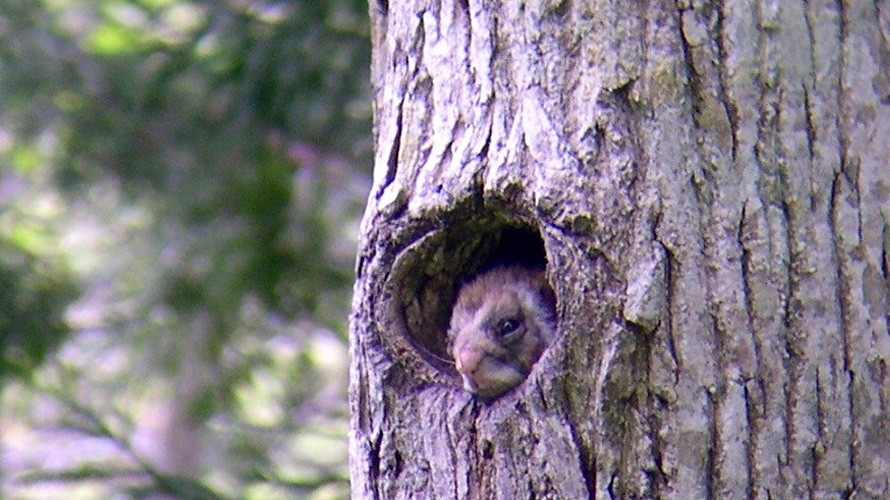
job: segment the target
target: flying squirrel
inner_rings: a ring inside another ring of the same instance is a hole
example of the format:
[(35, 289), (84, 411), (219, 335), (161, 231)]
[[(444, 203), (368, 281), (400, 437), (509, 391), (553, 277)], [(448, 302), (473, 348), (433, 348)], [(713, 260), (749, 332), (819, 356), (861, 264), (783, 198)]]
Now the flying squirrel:
[(555, 297), (543, 269), (532, 269), (517, 265), (494, 268), (478, 276), (460, 289), (452, 314), (448, 333), (449, 349), (462, 380), (465, 389), (485, 399), (496, 398), (524, 381), (534, 364), (554, 339), (556, 330)]

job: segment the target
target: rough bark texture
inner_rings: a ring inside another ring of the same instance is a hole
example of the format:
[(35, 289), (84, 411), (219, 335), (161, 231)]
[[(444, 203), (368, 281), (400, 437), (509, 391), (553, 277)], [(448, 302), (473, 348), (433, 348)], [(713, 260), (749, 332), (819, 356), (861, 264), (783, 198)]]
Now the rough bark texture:
[[(888, 333), (890, 257), (890, 6), (887, 1), (648, 2), (436, 0), (372, 0), (377, 157), (374, 183), (362, 228), (352, 323), (351, 464), (353, 497), (374, 499), (431, 498), (721, 498), (890, 498), (890, 337)], [(487, 405), (461, 390), (442, 343), (458, 284), (487, 263), (500, 259), (542, 259), (558, 298), (559, 336), (521, 386)]]

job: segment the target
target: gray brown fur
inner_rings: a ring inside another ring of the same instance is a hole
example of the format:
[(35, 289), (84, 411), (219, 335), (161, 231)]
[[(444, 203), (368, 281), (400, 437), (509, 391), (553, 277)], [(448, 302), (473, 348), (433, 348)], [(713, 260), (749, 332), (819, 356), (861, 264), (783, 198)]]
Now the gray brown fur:
[(495, 398), (524, 381), (534, 364), (554, 338), (556, 326), (554, 296), (543, 270), (535, 270), (519, 266), (497, 267), (479, 276), (460, 290), (452, 314), (449, 332), (450, 350), (466, 389), (484, 398)]

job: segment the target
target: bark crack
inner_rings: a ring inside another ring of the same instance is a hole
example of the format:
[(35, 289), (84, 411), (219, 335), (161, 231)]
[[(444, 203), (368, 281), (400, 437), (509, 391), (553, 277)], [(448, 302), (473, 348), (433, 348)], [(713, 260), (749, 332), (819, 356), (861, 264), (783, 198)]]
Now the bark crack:
[(717, 423), (717, 416), (719, 412), (720, 403), (714, 395), (714, 388), (706, 388), (706, 394), (708, 405), (709, 444), (706, 461), (707, 460), (706, 466), (707, 474), (705, 481), (707, 499), (710, 500), (717, 498), (716, 491), (719, 486), (720, 478), (720, 467), (718, 466), (717, 459), (720, 455), (722, 450), (720, 444), (722, 440)]
[(618, 477), (618, 471), (616, 470), (611, 473), (611, 474), (609, 483), (607, 489), (610, 499), (616, 499), (623, 498), (618, 493), (615, 488)]
[(575, 426), (570, 424), (569, 426), (574, 444), (578, 451), (581, 468), (581, 474), (584, 479), (589, 499), (596, 498), (596, 472), (595, 453), (588, 453), (587, 448), (579, 437)]
[(836, 279), (835, 291), (839, 318), (841, 339), (843, 343), (843, 373), (846, 373), (848, 378), (846, 390), (851, 433), (848, 445), (848, 453), (852, 487), (853, 492), (857, 489), (856, 468), (858, 461), (858, 454), (857, 443), (859, 439), (857, 431), (857, 414), (854, 394), (855, 386), (855, 373), (852, 367), (850, 339), (852, 335), (849, 315), (851, 307), (850, 300), (850, 287), (845, 278), (848, 275), (846, 261), (837, 228), (839, 218), (838, 205), (841, 195), (843, 173), (838, 173), (833, 177), (829, 198), (829, 229), (834, 248)]
[[(755, 305), (754, 307), (751, 285), (751, 252), (746, 241), (747, 237), (746, 232), (748, 227), (746, 221), (748, 213), (748, 200), (744, 200), (738, 225), (737, 242), (741, 251), (741, 257), (740, 261), (742, 284), (747, 321), (749, 332), (755, 332)], [(756, 367), (756, 372), (759, 373), (762, 348), (756, 336), (754, 336), (755, 341), (754, 343)]]
[(784, 396), (786, 404), (784, 420), (785, 432), (785, 457), (777, 457), (783, 482), (788, 482), (790, 478), (786, 477), (789, 473), (788, 468), (791, 462), (791, 458), (793, 449), (793, 441), (796, 430), (795, 421), (795, 412), (794, 410), (797, 399), (797, 389), (799, 374), (799, 370), (796, 363), (789, 364), (791, 372), (788, 383), (784, 388)]
[(837, 226), (839, 217), (838, 208), (839, 199), (841, 195), (842, 184), (840, 178), (840, 174), (834, 174), (829, 195), (829, 217), (828, 226), (834, 252), (836, 280), (837, 285), (835, 289), (837, 302), (841, 337), (843, 342), (843, 368), (845, 372), (851, 370), (851, 357), (848, 339), (849, 326), (848, 309), (849, 286), (845, 279), (846, 275), (846, 261), (839, 237)]
[(372, 438), (369, 448), (369, 478), (372, 486), (371, 491), (374, 495), (375, 500), (379, 498), (381, 493), (380, 488), (382, 488), (384, 484), (380, 481), (381, 471), (381, 459), (380, 454), (382, 439), (382, 432), (378, 430)]
[(690, 97), (692, 101), (692, 108), (694, 109), (700, 106), (699, 99), (699, 89), (700, 83), (696, 77), (696, 71), (693, 61), (693, 57), (691, 53), (692, 49), (688, 40), (685, 32), (683, 20), (683, 14), (686, 9), (678, 5), (678, 18), (680, 30), (679, 42), (683, 52), (683, 60), (686, 72), (688, 76), (689, 90)]
[[(787, 201), (783, 199), (782, 204), (782, 212), (785, 218), (786, 229), (785, 234), (786, 238), (785, 243), (788, 253), (788, 258), (785, 270), (787, 278), (785, 286), (784, 308), (782, 320), (783, 324), (782, 332), (786, 356), (782, 358), (785, 371), (789, 375), (784, 390), (785, 411), (784, 420), (785, 432), (784, 436), (785, 452), (784, 460), (779, 460), (780, 465), (788, 466), (791, 462), (793, 443), (796, 431), (795, 420), (795, 408), (798, 397), (798, 387), (802, 369), (800, 365), (799, 350), (793, 337), (794, 333), (798, 328), (796, 316), (792, 306), (798, 295), (799, 279), (796, 272), (797, 256), (793, 249), (793, 228), (791, 216)], [(783, 472), (783, 480), (788, 480)]]
[[(890, 289), (890, 222), (887, 221), (886, 216), (882, 211), (882, 218), (884, 222), (882, 227), (881, 250), (881, 269), (882, 275), (886, 284)], [(886, 312), (883, 316), (884, 324), (884, 329), (890, 337), (890, 312)]]
[(717, 45), (718, 71), (718, 85), (719, 97), (730, 126), (731, 142), (731, 157), (733, 162), (736, 162), (738, 151), (738, 134), (739, 122), (737, 107), (727, 92), (728, 71), (726, 63), (728, 59), (724, 41), (725, 34), (723, 29), (724, 21), (723, 8), (716, 9), (717, 15), (716, 26), (715, 30), (720, 34), (714, 37)]
[(682, 371), (682, 364), (676, 349), (676, 340), (674, 336), (672, 312), (675, 304), (675, 291), (674, 268), (679, 264), (671, 249), (659, 239), (655, 239), (663, 249), (666, 259), (665, 271), (666, 291), (666, 305), (665, 309), (666, 319), (662, 324), (665, 325), (666, 339), (669, 354), (673, 363), (674, 385), (679, 384), (679, 378)]
[(399, 102), (395, 125), (396, 129), (394, 134), (393, 143), (390, 150), (390, 154), (388, 159), (384, 181), (381, 185), (378, 192), (378, 196), (392, 183), (398, 170), (398, 161), (401, 151), (401, 140), (403, 132), (403, 121), (404, 97)]
[(819, 469), (821, 462), (821, 458), (824, 453), (825, 449), (824, 441), (825, 437), (825, 413), (824, 406), (825, 402), (820, 378), (821, 372), (820, 368), (816, 367), (815, 379), (816, 413), (816, 439), (811, 449), (812, 458), (811, 471), (811, 480), (812, 486), (810, 490), (810, 497), (815, 499), (815, 494), (818, 490), (819, 486)]
[[(873, 0), (873, 6), (878, 26), (878, 31), (880, 35), (881, 42), (883, 42), (883, 51), (880, 56), (880, 59), (885, 68), (890, 64), (890, 40), (888, 40), (888, 29), (890, 29), (890, 22), (883, 25), (881, 24), (882, 14), (881, 1)], [(878, 97), (879, 102), (884, 105), (890, 105), (890, 89), (884, 86), (884, 94), (879, 96)]]
[[(837, 205), (839, 196), (835, 189), (841, 187), (837, 174), (833, 181), (830, 197), (830, 228), (834, 242), (838, 269), (837, 287), (838, 299), (842, 318), (844, 350), (844, 368), (848, 378), (847, 394), (851, 433), (848, 446), (848, 455), (851, 478), (849, 496), (853, 497), (858, 489), (857, 465), (859, 461), (858, 443), (862, 441), (858, 431), (858, 423), (855, 398), (856, 374), (851, 365), (849, 338), (851, 334), (848, 316), (851, 305), (846, 302), (850, 299), (849, 285), (842, 280), (847, 273), (840, 243), (837, 239), (837, 226), (838, 220)], [(848, 20), (844, 2), (840, 0), (836, 0), (836, 7), (839, 14), (840, 24), (838, 31), (839, 59), (837, 102), (840, 116), (838, 127), (841, 173), (848, 181), (857, 199), (857, 208), (856, 213), (858, 225), (857, 229), (860, 246), (862, 242), (862, 228), (861, 205), (859, 201), (859, 160), (848, 158), (850, 132), (845, 125), (848, 123), (845, 106), (846, 96), (844, 84), (847, 72), (847, 60), (844, 49), (848, 38)]]
[(759, 443), (759, 436), (760, 428), (759, 421), (760, 415), (755, 405), (751, 400), (753, 396), (749, 390), (749, 385), (746, 383), (742, 385), (745, 405), (745, 415), (750, 431), (749, 442), (746, 448), (746, 454), (747, 496), (750, 500), (756, 498), (755, 491), (756, 486), (760, 481), (760, 475), (755, 466), (756, 458), (756, 450)]
[[(711, 329), (714, 333), (716, 353), (714, 355), (721, 369), (717, 370), (717, 386), (707, 388), (707, 393), (710, 405), (711, 445), (709, 449), (708, 467), (709, 473), (708, 484), (709, 498), (718, 498), (717, 493), (726, 490), (726, 472), (722, 465), (725, 461), (727, 449), (721, 426), (728, 424), (724, 411), (729, 383), (726, 372), (731, 363), (727, 358), (727, 338), (729, 334), (721, 324), (717, 312), (712, 310), (709, 315), (711, 323)], [(709, 304), (714, 304), (719, 300), (713, 297), (710, 285), (707, 285), (708, 299)]]
[[(738, 227), (737, 240), (742, 253), (740, 263), (745, 307), (749, 332), (752, 334), (755, 360), (754, 379), (757, 384), (762, 384), (763, 379), (762, 366), (762, 353), (763, 349), (760, 337), (754, 333), (756, 328), (754, 316), (755, 307), (753, 301), (751, 286), (751, 252), (746, 241), (748, 199), (743, 204)], [(756, 468), (756, 452), (760, 435), (759, 414), (752, 404), (748, 383), (753, 379), (749, 378), (743, 382), (743, 390), (745, 406), (745, 415), (749, 431), (749, 440), (746, 445), (747, 485), (748, 498), (754, 498), (755, 485), (759, 482), (759, 475)]]
[(805, 111), (804, 113), (806, 121), (807, 143), (809, 158), (809, 162), (812, 170), (815, 163), (815, 144), (817, 140), (817, 136), (813, 114), (813, 106), (811, 99), (810, 92), (806, 84), (802, 84)]
[[(666, 448), (666, 443), (660, 437), (663, 426), (659, 416), (667, 412), (669, 405), (664, 399), (654, 394), (650, 394), (648, 403), (649, 411), (647, 417), (648, 430), (647, 432), (652, 444), (652, 456), (655, 466), (654, 470), (649, 471), (648, 475), (651, 482), (651, 493), (653, 498), (660, 498), (662, 489), (667, 487), (668, 483), (668, 475), (665, 470), (664, 465), (664, 459), (662, 451)], [(592, 493), (590, 499), (594, 498)]]

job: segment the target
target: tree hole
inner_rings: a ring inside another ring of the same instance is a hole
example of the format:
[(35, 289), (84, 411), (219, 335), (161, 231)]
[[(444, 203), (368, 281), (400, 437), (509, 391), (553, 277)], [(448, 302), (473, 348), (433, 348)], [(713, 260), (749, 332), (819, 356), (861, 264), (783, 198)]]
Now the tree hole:
[(448, 347), (447, 333), (453, 305), (460, 288), (477, 275), (497, 267), (517, 264), (533, 268), (546, 268), (547, 262), (544, 242), (537, 228), (527, 224), (487, 220), (474, 220), (439, 232), (417, 246), (399, 274), (401, 278), (400, 293), (404, 323), (409, 341), (415, 352), (431, 366), (457, 383), (458, 379)]

